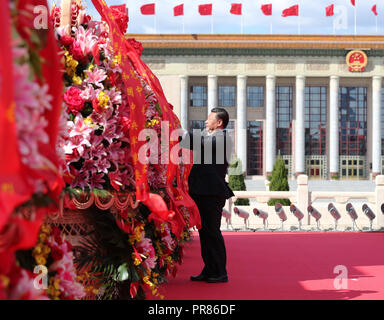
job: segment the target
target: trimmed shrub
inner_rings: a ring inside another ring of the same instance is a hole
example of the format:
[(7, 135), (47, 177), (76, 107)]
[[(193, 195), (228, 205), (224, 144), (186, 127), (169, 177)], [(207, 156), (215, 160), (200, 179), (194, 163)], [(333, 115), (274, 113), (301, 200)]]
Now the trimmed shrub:
[[(243, 174), (241, 160), (235, 157), (231, 162), (230, 164), (230, 168), (237, 168), (236, 170), (237, 172), (241, 172), (242, 174), (236, 175), (229, 175), (229, 187), (234, 191), (246, 191), (246, 186), (244, 180), (244, 174)], [(246, 199), (237, 199), (234, 204), (235, 205), (249, 205), (249, 199), (245, 198)]]
[[(277, 158), (273, 168), (272, 174), (267, 178), (270, 182), (269, 189), (271, 191), (289, 191), (288, 176), (288, 172), (285, 166), (285, 162), (279, 155)], [(279, 203), (283, 206), (289, 206), (291, 203), (289, 199), (270, 199), (268, 202), (268, 206), (273, 206), (277, 203)]]

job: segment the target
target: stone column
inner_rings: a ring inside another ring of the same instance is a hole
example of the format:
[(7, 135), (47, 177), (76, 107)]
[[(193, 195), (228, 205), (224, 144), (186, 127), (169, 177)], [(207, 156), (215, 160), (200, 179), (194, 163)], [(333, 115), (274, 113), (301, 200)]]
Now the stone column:
[(302, 75), (297, 75), (296, 78), (296, 116), (295, 137), (296, 150), (295, 152), (296, 176), (297, 178), (300, 174), (305, 174), (305, 115), (305, 77)]
[(266, 78), (266, 140), (266, 173), (268, 177), (272, 172), (276, 157), (276, 118), (275, 114), (276, 112), (275, 93), (276, 77), (273, 75), (267, 75)]
[(181, 75), (180, 78), (180, 119), (181, 125), (183, 129), (188, 130), (188, 80), (188, 76), (186, 75)]
[(218, 100), (217, 89), (218, 91), (217, 76), (215, 75), (208, 75), (208, 115), (209, 115), (212, 109), (218, 106)]
[(236, 130), (237, 150), (237, 157), (241, 160), (242, 166), (242, 171), (245, 172), (247, 171), (247, 76), (243, 75), (238, 75), (237, 78), (237, 126)]
[(376, 176), (381, 174), (382, 167), (381, 160), (381, 155), (382, 157), (381, 150), (381, 100), (382, 76), (373, 76), (372, 81), (372, 178), (375, 178)]
[(330, 176), (337, 174), (339, 174), (339, 101), (339, 76), (331, 76), (330, 79), (330, 127), (330, 146), (329, 150), (330, 160)]

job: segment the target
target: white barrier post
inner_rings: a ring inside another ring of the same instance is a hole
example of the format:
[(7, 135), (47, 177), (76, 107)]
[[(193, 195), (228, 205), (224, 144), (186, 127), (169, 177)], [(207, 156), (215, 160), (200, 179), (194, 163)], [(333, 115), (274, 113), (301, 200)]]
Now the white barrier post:
[[(297, 177), (297, 208), (301, 210), (302, 212), (306, 212), (309, 204), (309, 195), (308, 180), (308, 176), (302, 174)], [(310, 224), (310, 214), (308, 214), (307, 222), (309, 226)]]
[(378, 226), (379, 229), (384, 227), (384, 215), (381, 211), (381, 206), (384, 202), (384, 175), (379, 175), (375, 177), (376, 185), (376, 191), (375, 189), (376, 197), (376, 202), (375, 206), (377, 218), (377, 222)]

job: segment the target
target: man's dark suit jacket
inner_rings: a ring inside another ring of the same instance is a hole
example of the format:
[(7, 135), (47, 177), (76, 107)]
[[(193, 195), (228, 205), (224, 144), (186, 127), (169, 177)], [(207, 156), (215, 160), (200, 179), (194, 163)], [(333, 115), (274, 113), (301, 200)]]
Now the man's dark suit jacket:
[(193, 150), (194, 163), (189, 176), (189, 193), (194, 195), (215, 196), (227, 199), (234, 195), (225, 180), (226, 173), (229, 165), (227, 159), (230, 159), (230, 155), (232, 151), (232, 141), (226, 130), (216, 130), (213, 134), (209, 135), (207, 131), (194, 130), (194, 132), (189, 132), (180, 143), (182, 147)]

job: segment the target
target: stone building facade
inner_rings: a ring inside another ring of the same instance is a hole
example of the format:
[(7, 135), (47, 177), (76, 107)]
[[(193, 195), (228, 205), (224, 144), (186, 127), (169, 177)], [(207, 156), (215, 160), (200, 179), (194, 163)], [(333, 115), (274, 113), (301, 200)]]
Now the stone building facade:
[[(371, 179), (383, 172), (384, 104), (383, 78), (384, 72), (384, 36), (261, 35), (166, 35), (130, 34), (143, 44), (143, 59), (158, 77), (168, 98), (185, 129), (201, 128), (211, 109), (217, 106), (226, 108), (230, 116), (229, 130), (233, 136), (237, 156), (241, 159), (244, 170), (249, 178), (264, 178), (271, 172), (278, 153), (284, 158), (291, 179), (302, 173), (307, 174), (310, 179)], [(353, 61), (350, 53), (355, 50), (359, 56)]]

